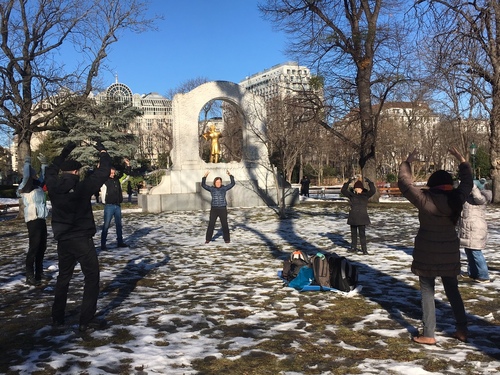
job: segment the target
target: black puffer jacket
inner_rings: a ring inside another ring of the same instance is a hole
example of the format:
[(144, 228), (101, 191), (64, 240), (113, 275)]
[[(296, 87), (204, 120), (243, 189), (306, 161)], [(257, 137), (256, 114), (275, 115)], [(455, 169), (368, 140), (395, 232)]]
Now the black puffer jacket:
[(51, 165), (46, 168), (46, 184), (52, 206), (52, 229), (56, 240), (63, 240), (77, 237), (92, 237), (96, 232), (96, 228), (91, 205), (91, 198), (95, 193), (109, 177), (111, 166), (111, 157), (105, 152), (100, 152), (100, 166), (90, 175), (81, 181), (78, 175), (64, 173), (59, 176), (60, 167), (64, 159), (60, 156), (56, 157)]

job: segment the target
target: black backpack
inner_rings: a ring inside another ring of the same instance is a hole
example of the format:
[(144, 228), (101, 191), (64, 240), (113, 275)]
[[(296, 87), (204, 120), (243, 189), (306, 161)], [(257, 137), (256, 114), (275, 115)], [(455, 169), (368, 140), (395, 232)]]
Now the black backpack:
[(305, 266), (309, 266), (310, 262), (309, 258), (306, 253), (300, 250), (296, 250), (290, 254), (289, 259), (284, 260), (282, 276), (285, 280), (290, 281), (294, 279), (299, 273), (301, 267)]
[(328, 257), (321, 253), (317, 253), (317, 254), (311, 257), (310, 260), (311, 265), (310, 266), (313, 270), (314, 274), (315, 284), (324, 287), (331, 287), (331, 276), (330, 263)]
[(351, 263), (348, 259), (344, 257), (339, 257), (333, 256), (328, 258), (328, 260), (330, 267), (330, 287), (337, 289), (341, 291), (348, 292), (354, 289), (358, 283), (358, 271), (357, 266)]

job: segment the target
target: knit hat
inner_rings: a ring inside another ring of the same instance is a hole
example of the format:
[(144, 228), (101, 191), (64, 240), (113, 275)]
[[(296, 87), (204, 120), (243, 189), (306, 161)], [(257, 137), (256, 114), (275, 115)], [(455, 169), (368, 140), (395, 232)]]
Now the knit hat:
[(354, 184), (354, 189), (359, 188), (363, 189), (364, 187), (362, 182), (358, 180), (358, 182), (357, 180)]
[(444, 170), (438, 170), (431, 175), (428, 180), (427, 185), (429, 188), (445, 185), (449, 185), (453, 186), (453, 179), (451, 175), (449, 173)]
[(63, 162), (60, 169), (62, 170), (60, 171), (68, 171), (79, 170), (82, 166), (83, 165), (79, 162), (75, 160), (67, 160)]

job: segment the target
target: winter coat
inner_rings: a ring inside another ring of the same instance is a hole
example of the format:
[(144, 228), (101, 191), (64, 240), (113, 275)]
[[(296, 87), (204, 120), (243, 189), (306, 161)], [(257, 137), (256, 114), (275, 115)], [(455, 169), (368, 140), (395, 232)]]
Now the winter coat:
[(485, 247), (487, 238), (488, 230), (485, 214), (485, 206), (492, 201), (492, 192), (489, 190), (480, 190), (475, 186), (474, 186), (471, 193), (464, 204), (459, 227), (460, 246), (470, 249), (481, 250)]
[[(459, 164), (459, 178), (461, 182), (458, 187), (450, 191), (445, 191), (433, 188), (424, 190), (413, 185), (410, 163), (405, 161), (400, 166), (398, 180), (398, 186), (404, 197), (408, 199), (419, 211), (418, 216), (420, 225), (414, 242), (413, 259), (411, 270), (415, 275), (424, 277), (453, 276), (460, 274), (460, 242), (456, 229), (456, 222), (453, 218), (459, 211), (472, 190), (473, 183), (471, 166), (466, 162)], [(449, 203), (449, 198), (455, 202), (455, 212)]]
[(24, 218), (26, 223), (37, 219), (46, 219), (49, 212), (46, 205), (46, 195), (41, 186), (44, 183), (46, 164), (43, 164), (38, 182), (38, 186), (34, 184), (32, 180), (35, 175), (30, 163), (26, 162), (23, 168), (23, 179), (18, 188), (17, 195), (23, 199), (24, 211)]
[(60, 167), (64, 159), (60, 156), (56, 157), (53, 162), (46, 170), (46, 184), (52, 205), (52, 227), (55, 239), (59, 241), (72, 238), (85, 237), (92, 237), (96, 232), (96, 228), (91, 205), (91, 198), (95, 193), (109, 177), (111, 166), (111, 157), (105, 152), (100, 152), (100, 158), (99, 167), (90, 175), (81, 181), (78, 175), (67, 173), (63, 173), (59, 176)]
[(109, 178), (102, 186), (100, 190), (101, 200), (103, 204), (109, 204), (118, 205), (123, 202), (123, 194), (121, 186), (122, 183), (128, 176), (124, 173), (120, 179), (116, 178)]
[(48, 210), (46, 204), (46, 195), (41, 187), (36, 187), (30, 192), (21, 194), (23, 200), (24, 208), (24, 216), (25, 222), (33, 221), (37, 219), (46, 219), (48, 215)]
[(206, 177), (202, 178), (201, 186), (203, 188), (211, 193), (211, 207), (226, 207), (227, 205), (226, 196), (226, 192), (232, 188), (235, 184), (234, 176), (230, 175), (230, 184), (226, 185), (222, 185), (219, 189), (214, 186), (210, 186), (206, 185)]
[(363, 191), (359, 194), (352, 190), (348, 188), (349, 182), (344, 183), (341, 189), (341, 193), (349, 199), (351, 207), (348, 217), (347, 224), (355, 226), (367, 225), (371, 224), (368, 214), (367, 209), (368, 202), (369, 198), (373, 196), (376, 192), (376, 188), (373, 182), (371, 180), (369, 183), (369, 190), (363, 189)]

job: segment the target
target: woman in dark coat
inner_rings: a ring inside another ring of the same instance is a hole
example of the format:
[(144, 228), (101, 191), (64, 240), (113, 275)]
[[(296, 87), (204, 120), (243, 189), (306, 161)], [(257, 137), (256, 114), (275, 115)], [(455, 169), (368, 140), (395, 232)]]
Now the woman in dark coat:
[(460, 162), (459, 169), (460, 184), (454, 189), (452, 176), (444, 170), (438, 170), (431, 175), (427, 183), (428, 189), (422, 189), (414, 185), (411, 170), (411, 163), (418, 159), (416, 150), (409, 154), (407, 160), (400, 165), (398, 180), (398, 186), (404, 197), (408, 199), (419, 211), (418, 217), (420, 225), (414, 242), (413, 259), (411, 269), (413, 273), (419, 277), (423, 318), (423, 335), (413, 337), (414, 342), (431, 345), (436, 345), (435, 333), (436, 323), (434, 294), (436, 277), (441, 277), (446, 296), (452, 308), (456, 323), (456, 331), (453, 336), (462, 341), (467, 341), (467, 321), (463, 301), (458, 288), (458, 281), (457, 277), (460, 273), (460, 241), (456, 231), (456, 226), (461, 214), (462, 207), (472, 189), (473, 183), (471, 167), (454, 147), (448, 150)]
[(376, 188), (373, 182), (366, 177), (365, 180), (369, 186), (369, 190), (365, 189), (361, 181), (356, 181), (352, 190), (348, 188), (349, 184), (355, 179), (352, 178), (342, 185), (341, 193), (349, 199), (351, 207), (349, 214), (347, 223), (350, 225), (351, 233), (351, 246), (348, 252), (356, 252), (358, 232), (360, 238), (362, 253), (368, 255), (366, 239), (365, 226), (371, 224), (367, 211), (368, 200), (376, 193)]

